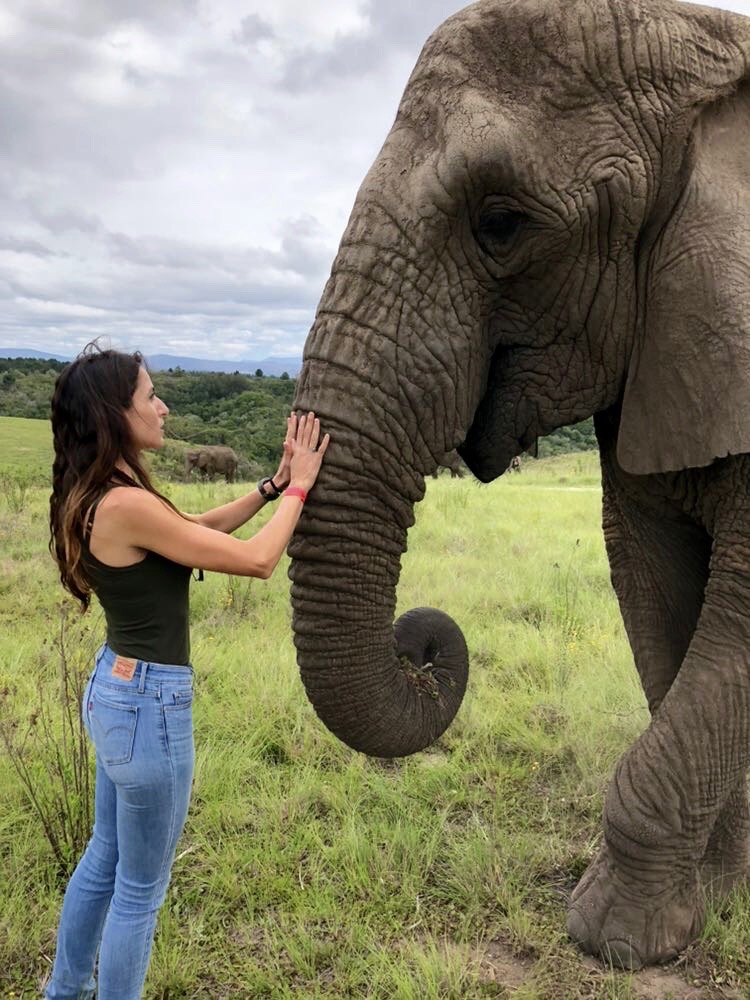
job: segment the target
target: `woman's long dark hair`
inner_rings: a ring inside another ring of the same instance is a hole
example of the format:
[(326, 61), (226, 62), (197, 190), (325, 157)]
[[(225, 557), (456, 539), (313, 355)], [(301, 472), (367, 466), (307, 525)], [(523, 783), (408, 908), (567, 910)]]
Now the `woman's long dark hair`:
[[(51, 404), (51, 415), (54, 449), (52, 492), (50, 498), (50, 550), (57, 561), (63, 586), (81, 603), (84, 612), (89, 606), (91, 590), (82, 561), (85, 520), (92, 505), (113, 482), (134, 482), (158, 497), (174, 509), (173, 505), (156, 490), (132, 443), (125, 414), (131, 404), (143, 358), (139, 351), (131, 354), (101, 348), (94, 342), (87, 345), (79, 356), (61, 372), (56, 381)], [(133, 481), (115, 468), (118, 459), (123, 459), (135, 476)]]

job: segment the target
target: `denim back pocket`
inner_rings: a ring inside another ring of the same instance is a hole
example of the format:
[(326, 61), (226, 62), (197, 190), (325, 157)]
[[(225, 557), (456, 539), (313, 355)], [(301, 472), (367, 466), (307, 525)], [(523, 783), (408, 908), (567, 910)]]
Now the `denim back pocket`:
[(89, 700), (89, 720), (91, 727), (93, 740), (96, 750), (105, 765), (111, 765), (128, 763), (132, 756), (137, 720), (138, 708), (134, 706), (115, 702), (102, 698), (98, 692), (94, 691)]

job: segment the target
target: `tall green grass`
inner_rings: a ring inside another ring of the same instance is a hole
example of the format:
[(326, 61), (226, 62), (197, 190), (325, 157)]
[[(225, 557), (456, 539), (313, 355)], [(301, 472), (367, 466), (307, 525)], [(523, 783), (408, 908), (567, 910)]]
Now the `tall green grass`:
[(0, 417), (0, 473), (33, 473), (48, 476), (51, 468), (53, 455), (50, 425), (48, 421), (9, 417)]
[[(731, 909), (712, 913), (702, 939), (656, 988), (642, 977), (612, 972), (582, 958), (564, 934), (566, 897), (596, 848), (605, 783), (617, 757), (648, 722), (610, 583), (602, 542), (596, 456), (578, 455), (536, 463), (489, 486), (446, 478), (430, 481), (410, 536), (398, 596), (399, 612), (424, 603), (442, 608), (462, 624), (471, 654), (470, 689), (453, 725), (435, 746), (409, 759), (379, 762), (350, 751), (324, 729), (303, 694), (291, 641), (288, 582), (283, 565), (269, 582), (210, 575), (192, 588), (193, 657), (196, 668), (196, 772), (191, 810), (159, 925), (146, 998), (372, 998), (376, 1000), (460, 1000), (484, 997), (552, 998), (682, 996), (693, 982), (703, 996), (737, 996), (750, 993), (750, 900), (739, 893)], [(46, 490), (32, 487), (22, 510), (15, 511), (0, 497), (0, 689), (15, 688), (10, 704), (21, 725), (33, 711), (39, 681), (54, 698), (59, 668), (55, 643), (61, 594), (46, 546)], [(0, 753), (0, 996), (31, 997), (49, 968), (64, 881), (27, 797), (6, 756)], [(242, 487), (218, 484), (165, 486), (178, 506), (195, 512), (240, 494)], [(96, 644), (102, 633), (101, 614), (95, 611), (81, 623), (80, 644)]]

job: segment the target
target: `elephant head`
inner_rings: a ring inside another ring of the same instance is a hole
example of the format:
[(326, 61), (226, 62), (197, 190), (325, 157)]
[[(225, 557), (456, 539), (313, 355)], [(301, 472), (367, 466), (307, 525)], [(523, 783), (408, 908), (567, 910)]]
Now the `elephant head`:
[(641, 475), (704, 465), (721, 456), (750, 450), (748, 235), (750, 224), (746, 137), (750, 120), (750, 18), (664, 0), (481, 0), (445, 22), (425, 44), (382, 150), (361, 187), (305, 348), (295, 405), (317, 413), (333, 441), (290, 550), (294, 632), (304, 686), (320, 718), (348, 745), (373, 755), (392, 756), (410, 753), (435, 740), (457, 709), (464, 683), (464, 642), (447, 616), (412, 611), (393, 626), (400, 561), (426, 475), (455, 447), (478, 479), (489, 483), (540, 436), (621, 403), (618, 455), (624, 469)]
[(200, 452), (198, 449), (190, 449), (185, 452), (185, 474), (188, 478), (193, 470), (193, 469), (197, 468)]

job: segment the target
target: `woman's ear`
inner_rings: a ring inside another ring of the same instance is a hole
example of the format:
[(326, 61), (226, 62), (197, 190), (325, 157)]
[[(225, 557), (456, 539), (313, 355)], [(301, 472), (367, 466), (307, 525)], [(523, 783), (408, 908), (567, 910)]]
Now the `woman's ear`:
[[(734, 90), (697, 109), (680, 172), (683, 180), (656, 239), (651, 243), (647, 261), (641, 261), (639, 329), (627, 376), (617, 448), (618, 461), (626, 471), (636, 474), (660, 473), (707, 465), (727, 455), (750, 452), (750, 77), (745, 76), (750, 58), (750, 20), (716, 12), (730, 24), (737, 25), (743, 43), (732, 46), (739, 77)], [(704, 8), (696, 8), (705, 20), (711, 16)]]

